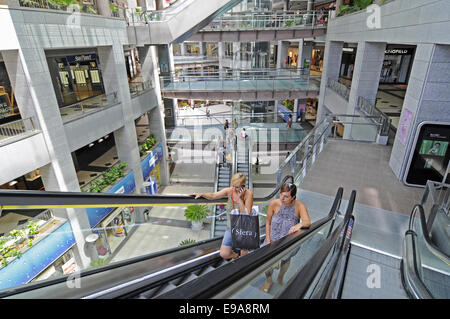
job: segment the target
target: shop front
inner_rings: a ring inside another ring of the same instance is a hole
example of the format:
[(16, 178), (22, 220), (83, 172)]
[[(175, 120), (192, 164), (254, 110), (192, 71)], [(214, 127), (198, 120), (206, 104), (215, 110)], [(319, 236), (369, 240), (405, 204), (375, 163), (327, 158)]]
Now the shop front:
[(380, 83), (385, 84), (407, 84), (408, 82), (410, 72), (414, 55), (414, 48), (410, 48), (394, 47), (388, 46), (385, 51), (385, 55), (381, 72)]
[(50, 71), (58, 102), (60, 107), (67, 106), (98, 95), (104, 94), (104, 90), (101, 72), (99, 65), (99, 60), (96, 52), (87, 54), (56, 56), (47, 56)]
[(292, 67), (296, 67), (298, 64), (298, 47), (289, 47), (288, 50), (288, 54), (287, 58), (285, 62), (286, 64)]
[(340, 77), (345, 78), (343, 79), (351, 80), (353, 76), (354, 67), (356, 56), (357, 49), (352, 47), (344, 47), (343, 49), (342, 56), (340, 73)]
[(131, 82), (135, 81), (140, 71), (139, 68), (138, 61), (138, 57), (137, 50), (135, 49), (130, 49), (132, 50), (128, 50), (124, 51), (126, 71), (127, 70), (128, 81)]
[(319, 72), (322, 72), (323, 68), (323, 64), (324, 52), (322, 49), (313, 49), (312, 52), (311, 66), (311, 70)]
[(0, 124), (20, 119), (20, 114), (14, 96), (13, 91), (4, 62), (0, 62)]

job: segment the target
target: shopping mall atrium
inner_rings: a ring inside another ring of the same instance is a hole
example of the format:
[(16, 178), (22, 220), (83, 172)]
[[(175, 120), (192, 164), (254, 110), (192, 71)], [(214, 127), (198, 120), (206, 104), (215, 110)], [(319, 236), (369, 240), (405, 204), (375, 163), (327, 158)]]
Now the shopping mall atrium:
[[(450, 162), (450, 0), (15, 0), (0, 0), (0, 298), (41, 299), (125, 298), (132, 299), (450, 299), (450, 235), (449, 206)], [(257, 247), (235, 259), (223, 255), (222, 248), (229, 232), (235, 249), (235, 222), (228, 199), (195, 195), (218, 192), (233, 185), (235, 174), (246, 177), (242, 186), (252, 194)], [(295, 231), (267, 244), (273, 218), (272, 206), (285, 191), (287, 182), (291, 197), (304, 203), (311, 221)], [(268, 284), (268, 273), (274, 273), (273, 283)]]

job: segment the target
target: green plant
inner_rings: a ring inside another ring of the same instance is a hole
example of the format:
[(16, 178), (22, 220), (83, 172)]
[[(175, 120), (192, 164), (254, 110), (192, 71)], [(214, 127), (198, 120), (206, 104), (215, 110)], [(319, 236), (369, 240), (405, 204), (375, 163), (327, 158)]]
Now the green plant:
[(155, 137), (153, 133), (151, 133), (149, 138), (147, 138), (140, 148), (140, 156), (142, 156), (144, 155), (155, 146), (157, 142)]
[(373, 0), (355, 0), (355, 6), (359, 8), (360, 9), (364, 9), (366, 8), (373, 3)]
[(184, 216), (185, 216), (188, 221), (195, 222), (201, 222), (204, 218), (208, 216), (210, 212), (209, 208), (205, 205), (191, 205), (186, 208)]
[(288, 20), (285, 22), (285, 26), (287, 27), (291, 27), (294, 23), (294, 21), (292, 20)]
[(196, 242), (196, 240), (192, 239), (188, 238), (190, 239), (186, 239), (180, 242), (179, 245), (179, 246), (183, 246), (192, 244)]
[(96, 267), (102, 266), (108, 264), (110, 260), (109, 258), (104, 258), (106, 259), (100, 258), (99, 259), (95, 261), (91, 261), (91, 266)]
[(118, 7), (111, 3), (110, 4), (109, 6), (112, 12), (118, 12)]
[(108, 186), (114, 184), (115, 181), (120, 178), (125, 176), (125, 168), (128, 164), (126, 162), (122, 162), (118, 165), (113, 167), (106, 171), (102, 172), (101, 177), (95, 180), (90, 184), (88, 192), (93, 193), (100, 193)]
[(23, 231), (14, 229), (15, 230), (10, 231), (10, 233), (9, 233), (12, 238), (17, 239), (19, 237), (24, 237), (25, 235)]
[(37, 223), (33, 221), (29, 221), (27, 225), (28, 233), (29, 237), (31, 235), (35, 235), (37, 232), (39, 228), (40, 227), (36, 224)]

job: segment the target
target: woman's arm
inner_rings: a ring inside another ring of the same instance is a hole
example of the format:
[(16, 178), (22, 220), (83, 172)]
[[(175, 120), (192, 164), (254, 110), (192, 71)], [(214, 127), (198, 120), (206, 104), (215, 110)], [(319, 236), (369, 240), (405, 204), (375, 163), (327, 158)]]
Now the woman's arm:
[(226, 188), (214, 193), (197, 193), (193, 195), (195, 195), (195, 199), (197, 199), (201, 197), (212, 200), (213, 199), (220, 199), (229, 196), (230, 187)]
[(306, 206), (302, 202), (298, 201), (296, 201), (295, 208), (296, 214), (301, 220), (301, 222), (291, 227), (289, 231), (289, 234), (297, 231), (301, 229), (302, 228), (309, 228), (311, 225), (310, 217), (307, 210)]
[(265, 232), (266, 235), (265, 240), (267, 244), (269, 244), (271, 240), (270, 236), (271, 222), (273, 214), (274, 209), (274, 205), (272, 200), (268, 206), (266, 219)]

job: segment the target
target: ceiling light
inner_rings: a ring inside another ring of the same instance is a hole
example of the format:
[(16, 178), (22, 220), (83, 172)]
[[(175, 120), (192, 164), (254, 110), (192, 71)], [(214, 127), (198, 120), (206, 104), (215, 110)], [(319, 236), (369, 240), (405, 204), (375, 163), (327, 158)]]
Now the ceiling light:
[(105, 140), (102, 138), (97, 141), (100, 143), (104, 141)]

